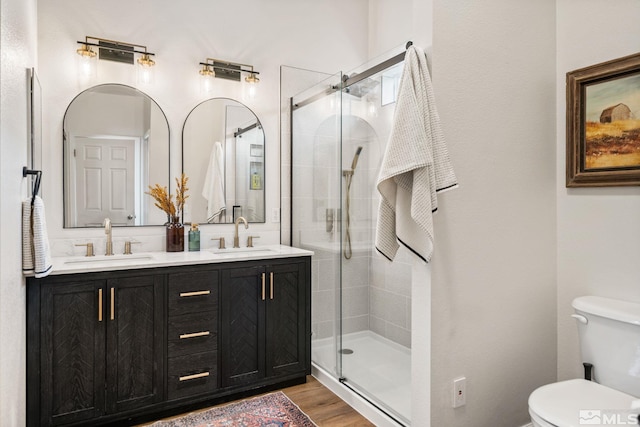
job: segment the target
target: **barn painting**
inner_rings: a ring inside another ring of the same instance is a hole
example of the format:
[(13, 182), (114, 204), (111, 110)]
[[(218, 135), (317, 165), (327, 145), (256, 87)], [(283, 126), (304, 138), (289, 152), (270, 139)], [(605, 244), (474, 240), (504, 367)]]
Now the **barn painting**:
[(622, 103), (616, 105), (608, 108), (603, 111), (600, 116), (600, 123), (611, 123), (615, 121), (623, 120), (627, 120), (631, 119), (631, 111), (629, 107)]
[(585, 87), (585, 119), (585, 169), (610, 169), (636, 167), (640, 166), (640, 72), (617, 79), (594, 83)]

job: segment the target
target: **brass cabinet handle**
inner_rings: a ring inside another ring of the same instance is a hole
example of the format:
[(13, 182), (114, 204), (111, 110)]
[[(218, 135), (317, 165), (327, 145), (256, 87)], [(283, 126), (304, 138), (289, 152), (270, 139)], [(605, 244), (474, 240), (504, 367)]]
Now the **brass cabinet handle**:
[(211, 335), (209, 331), (201, 331), (203, 332), (190, 333), (184, 334), (182, 334), (178, 337), (181, 339), (185, 339), (199, 337)]
[(274, 298), (274, 282), (273, 284), (274, 273), (272, 272), (270, 272), (270, 299), (273, 300)]
[(103, 321), (103, 291), (104, 290), (100, 289), (98, 291), (98, 321), (101, 322)]
[(212, 292), (209, 290), (203, 290), (203, 291), (183, 292), (182, 292), (178, 295), (181, 297), (186, 297), (199, 296), (208, 295)]
[(207, 377), (211, 374), (208, 371), (206, 372), (204, 372), (196, 374), (184, 376), (179, 377), (179, 381), (186, 381), (200, 378)]
[(115, 296), (115, 288), (112, 287), (110, 290), (111, 295), (110, 296), (110, 320), (114, 320)]
[(265, 284), (266, 278), (266, 273), (262, 273), (261, 278), (262, 276), (262, 300), (264, 301), (266, 298), (265, 294), (266, 292)]

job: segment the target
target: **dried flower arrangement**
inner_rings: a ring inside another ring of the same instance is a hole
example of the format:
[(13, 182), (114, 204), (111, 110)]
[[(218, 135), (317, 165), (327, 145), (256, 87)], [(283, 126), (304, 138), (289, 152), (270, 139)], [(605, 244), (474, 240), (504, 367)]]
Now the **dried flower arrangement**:
[(176, 190), (176, 202), (173, 201), (173, 195), (169, 194), (166, 187), (161, 187), (158, 183), (153, 186), (149, 186), (149, 192), (147, 193), (153, 197), (155, 201), (155, 206), (165, 212), (168, 216), (170, 221), (174, 220), (179, 217), (184, 208), (185, 202), (188, 197), (187, 192), (189, 189), (187, 185), (189, 178), (183, 173), (179, 179), (175, 178), (177, 187)]

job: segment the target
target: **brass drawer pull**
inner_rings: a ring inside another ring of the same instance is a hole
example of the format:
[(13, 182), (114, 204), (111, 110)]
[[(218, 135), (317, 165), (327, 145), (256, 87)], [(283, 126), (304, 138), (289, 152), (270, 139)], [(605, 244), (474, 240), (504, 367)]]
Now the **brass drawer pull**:
[(270, 272), (270, 299), (273, 300), (274, 298), (274, 273), (272, 272)]
[(207, 377), (211, 374), (208, 371), (206, 372), (204, 372), (196, 374), (184, 376), (179, 377), (179, 381), (186, 381), (200, 378)]
[(183, 334), (182, 334), (178, 337), (181, 339), (185, 339), (199, 337), (211, 335), (209, 331), (204, 331), (202, 332), (191, 333)]
[(266, 278), (266, 274), (264, 273), (261, 274), (262, 286), (262, 298), (263, 302), (266, 298), (266, 294), (265, 296), (266, 291), (265, 284)]
[(103, 291), (104, 290), (100, 289), (98, 291), (98, 321), (101, 322), (103, 321)]
[(111, 290), (110, 309), (110, 320), (114, 320), (114, 316), (115, 296), (115, 288), (112, 287)]
[(201, 296), (208, 295), (212, 292), (208, 290), (204, 290), (204, 291), (183, 292), (182, 291), (179, 295), (180, 297), (184, 297)]

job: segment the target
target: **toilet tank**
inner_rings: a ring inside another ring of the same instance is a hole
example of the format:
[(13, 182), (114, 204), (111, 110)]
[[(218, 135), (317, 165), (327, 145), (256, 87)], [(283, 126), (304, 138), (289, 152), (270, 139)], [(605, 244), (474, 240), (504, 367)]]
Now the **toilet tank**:
[(601, 297), (591, 296), (583, 296), (575, 299), (572, 305), (575, 310), (579, 334), (582, 362), (593, 363), (593, 378), (596, 382), (640, 398), (640, 304)]

